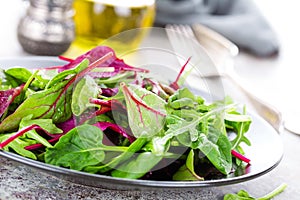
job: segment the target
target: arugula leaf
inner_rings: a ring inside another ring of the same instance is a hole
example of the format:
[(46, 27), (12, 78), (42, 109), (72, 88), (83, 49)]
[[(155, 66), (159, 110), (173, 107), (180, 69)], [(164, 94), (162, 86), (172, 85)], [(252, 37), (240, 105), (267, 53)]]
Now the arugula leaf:
[(272, 199), (279, 194), (284, 191), (287, 186), (287, 184), (283, 183), (285, 184), (282, 184), (273, 190), (273, 191), (262, 197), (256, 198), (252, 197), (248, 192), (244, 190), (240, 190), (237, 194), (226, 194), (223, 199), (226, 200), (270, 200)]
[(248, 115), (241, 114), (236, 112), (237, 111), (233, 111), (233, 112), (225, 114), (225, 123), (227, 128), (232, 129), (237, 133), (237, 136), (231, 141), (232, 145), (232, 149), (234, 149), (238, 148), (238, 147), (241, 142), (245, 142), (246, 144), (250, 145), (250, 141), (245, 137), (245, 133), (249, 130), (250, 125), (252, 121), (251, 117)]

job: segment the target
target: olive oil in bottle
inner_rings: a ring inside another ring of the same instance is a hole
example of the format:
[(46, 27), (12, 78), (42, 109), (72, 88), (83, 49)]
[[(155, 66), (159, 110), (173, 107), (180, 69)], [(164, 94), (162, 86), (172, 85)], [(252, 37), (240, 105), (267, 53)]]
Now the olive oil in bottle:
[[(75, 11), (74, 19), (75, 25), (75, 39), (69, 52), (69, 54), (80, 54), (89, 50), (98, 45), (106, 45), (110, 46), (116, 50), (123, 51), (126, 49), (137, 47), (144, 34), (143, 27), (151, 27), (153, 23), (155, 15), (155, 0), (80, 0), (74, 0), (73, 6)], [(125, 31), (140, 28), (140, 31), (134, 31), (127, 35), (123, 34), (124, 37), (118, 37), (118, 34)]]

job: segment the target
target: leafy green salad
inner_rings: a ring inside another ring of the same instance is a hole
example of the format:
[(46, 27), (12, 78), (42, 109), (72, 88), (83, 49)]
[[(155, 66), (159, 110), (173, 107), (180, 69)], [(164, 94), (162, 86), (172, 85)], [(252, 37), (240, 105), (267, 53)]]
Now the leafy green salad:
[(252, 145), (245, 135), (251, 124), (251, 117), (243, 110), (239, 112), (238, 105), (229, 98), (222, 100), (208, 103), (203, 97), (193, 93), (190, 89), (179, 84), (186, 63), (172, 83), (165, 83), (150, 76), (149, 70), (128, 65), (123, 60), (118, 58), (113, 50), (106, 46), (99, 46), (74, 59), (61, 58), (69, 61), (66, 65), (35, 69), (19, 67), (13, 67), (0, 70), (0, 150), (12, 152), (31, 159), (66, 168), (91, 173), (123, 178), (151, 180), (199, 181), (223, 178), (244, 174), (250, 163), (250, 159), (244, 156), (244, 151), (241, 144)]

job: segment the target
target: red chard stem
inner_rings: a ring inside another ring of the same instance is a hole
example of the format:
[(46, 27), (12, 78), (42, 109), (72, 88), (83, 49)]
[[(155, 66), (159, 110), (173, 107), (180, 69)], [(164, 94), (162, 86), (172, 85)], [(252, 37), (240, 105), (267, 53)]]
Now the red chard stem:
[(61, 60), (62, 60), (70, 62), (74, 61), (74, 59), (68, 58), (64, 56), (61, 56), (61, 55), (57, 57)]
[(34, 129), (38, 129), (41, 128), (37, 125), (33, 124), (33, 125), (28, 126), (20, 130), (2, 142), (0, 144), (0, 149), (4, 148), (4, 147), (17, 138), (23, 135), (27, 132)]
[(251, 160), (246, 157), (238, 152), (234, 150), (231, 150), (231, 153), (232, 155), (240, 160), (241, 160), (249, 164)]
[(171, 87), (176, 90), (179, 89), (178, 80), (179, 82), (180, 77), (181, 77), (183, 72), (185, 69), (191, 58), (190, 56), (184, 65), (183, 65), (174, 82), (170, 84), (170, 88)]

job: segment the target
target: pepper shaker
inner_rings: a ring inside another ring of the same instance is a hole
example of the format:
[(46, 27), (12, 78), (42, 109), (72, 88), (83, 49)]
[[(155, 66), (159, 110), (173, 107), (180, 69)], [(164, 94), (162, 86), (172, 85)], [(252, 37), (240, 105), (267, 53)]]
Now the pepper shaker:
[(72, 6), (74, 0), (30, 0), (29, 5), (27, 9), (26, 15), (20, 19), (18, 26), (17, 31), (18, 40), (24, 50), (29, 53), (39, 55), (55, 56), (60, 55), (67, 50), (74, 39), (75, 35), (74, 30), (73, 14), (74, 14)]

